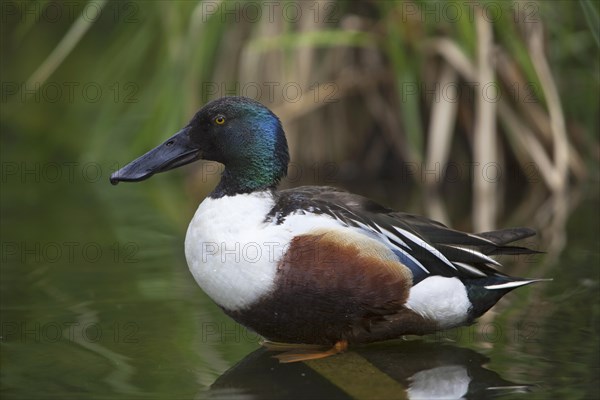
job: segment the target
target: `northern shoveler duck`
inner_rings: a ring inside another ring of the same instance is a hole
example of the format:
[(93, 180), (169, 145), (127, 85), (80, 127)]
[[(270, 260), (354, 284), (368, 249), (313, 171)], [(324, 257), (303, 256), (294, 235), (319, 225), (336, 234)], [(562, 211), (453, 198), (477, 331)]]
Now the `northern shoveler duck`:
[[(199, 206), (189, 226), (185, 241), (185, 254), (191, 272), (200, 287), (234, 320), (263, 336), (273, 349), (297, 349), (280, 355), (280, 361), (288, 362), (322, 357), (346, 350), (347, 345), (393, 339), (409, 334), (424, 334), (472, 323), (509, 291), (540, 280), (511, 277), (494, 269), (500, 264), (490, 256), (505, 254), (528, 254), (536, 251), (507, 244), (534, 235), (531, 229), (517, 228), (474, 234), (461, 232), (424, 217), (394, 211), (364, 197), (331, 187), (307, 186), (278, 191), (275, 187), (286, 174), (289, 160), (287, 141), (279, 118), (259, 102), (243, 97), (226, 97), (211, 102), (200, 109), (184, 128), (165, 142), (114, 173), (110, 182), (145, 180), (155, 174), (173, 169), (200, 159), (211, 160), (224, 164), (225, 168), (218, 186)], [(316, 349), (313, 345), (327, 346), (330, 350)]]

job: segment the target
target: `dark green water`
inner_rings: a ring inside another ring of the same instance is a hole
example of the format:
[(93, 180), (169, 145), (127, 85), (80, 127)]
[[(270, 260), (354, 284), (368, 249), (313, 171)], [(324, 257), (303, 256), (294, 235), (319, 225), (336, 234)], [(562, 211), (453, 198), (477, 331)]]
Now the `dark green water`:
[(2, 184), (1, 367), (2, 398), (99, 398), (261, 398), (265, 397), (340, 398), (430, 398), (437, 394), (475, 398), (593, 398), (599, 396), (599, 272), (597, 186), (585, 189), (583, 199), (568, 218), (566, 248), (558, 255), (516, 261), (508, 269), (523, 275), (555, 278), (552, 282), (521, 289), (505, 297), (489, 316), (477, 325), (420, 339), (374, 344), (325, 360), (281, 366), (257, 345), (258, 337), (235, 324), (197, 287), (186, 265), (182, 250), (185, 230), (200, 198), (184, 199), (184, 187), (177, 174), (160, 176), (142, 184), (109, 186), (110, 167), (78, 163), (72, 168), (57, 162), (58, 178), (50, 164), (11, 160), (10, 154), (4, 154)]

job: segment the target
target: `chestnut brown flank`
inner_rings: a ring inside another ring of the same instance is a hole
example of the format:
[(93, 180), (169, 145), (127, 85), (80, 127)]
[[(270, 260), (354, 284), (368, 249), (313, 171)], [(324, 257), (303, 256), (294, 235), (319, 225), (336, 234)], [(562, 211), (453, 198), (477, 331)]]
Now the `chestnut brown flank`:
[(321, 230), (312, 234), (298, 236), (293, 239), (287, 252), (279, 262), (274, 291), (247, 309), (238, 311), (225, 311), (240, 323), (249, 327), (269, 340), (292, 343), (307, 343), (332, 344), (343, 338), (351, 343), (366, 342), (395, 338), (403, 334), (422, 333), (423, 329), (432, 329), (432, 324), (404, 307), (412, 282), (412, 275), (409, 269), (399, 262), (391, 251), (382, 244), (359, 233), (339, 232), (335, 230)]

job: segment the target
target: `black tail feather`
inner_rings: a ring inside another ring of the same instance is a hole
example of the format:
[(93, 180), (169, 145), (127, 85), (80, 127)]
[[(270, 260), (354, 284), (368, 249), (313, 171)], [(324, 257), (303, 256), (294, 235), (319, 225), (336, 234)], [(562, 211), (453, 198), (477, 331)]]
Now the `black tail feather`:
[(491, 241), (498, 246), (502, 246), (513, 242), (519, 240), (527, 238), (535, 235), (536, 234), (535, 230), (528, 228), (520, 227), (522, 228), (511, 228), (494, 231), (480, 233), (476, 234), (476, 235), (484, 238)]
[(525, 247), (513, 246), (503, 246), (490, 250), (486, 252), (484, 248), (484, 253), (488, 255), (513, 255), (534, 254), (543, 254), (544, 252), (539, 251), (531, 249)]

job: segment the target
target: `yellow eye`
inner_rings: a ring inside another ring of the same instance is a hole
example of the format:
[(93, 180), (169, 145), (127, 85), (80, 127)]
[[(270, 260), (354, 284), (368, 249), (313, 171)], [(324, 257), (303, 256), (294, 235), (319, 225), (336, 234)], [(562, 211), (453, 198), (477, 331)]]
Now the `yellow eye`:
[(225, 118), (223, 116), (219, 116), (214, 119), (215, 123), (219, 125), (223, 125), (225, 122)]

